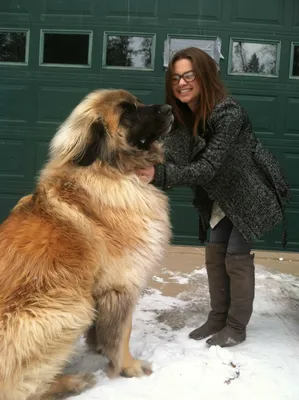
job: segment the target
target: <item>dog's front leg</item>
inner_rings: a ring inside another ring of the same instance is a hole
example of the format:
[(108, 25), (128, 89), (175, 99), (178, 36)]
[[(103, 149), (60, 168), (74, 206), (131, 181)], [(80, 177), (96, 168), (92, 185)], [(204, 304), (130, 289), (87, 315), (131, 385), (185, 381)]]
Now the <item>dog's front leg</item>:
[[(132, 314), (130, 314), (126, 322), (123, 333), (122, 338), (121, 346), (122, 358), (121, 375), (126, 377), (130, 377), (148, 375), (152, 374), (151, 364), (144, 360), (140, 360), (134, 359), (131, 354), (129, 345), (132, 327)], [(113, 374), (113, 368), (112, 371)]]
[(132, 315), (135, 303), (129, 294), (124, 291), (109, 291), (97, 299), (97, 315), (93, 325), (86, 334), (86, 343), (91, 349), (104, 354), (109, 358), (110, 362), (108, 369), (108, 375), (111, 377), (120, 376), (133, 377), (137, 376), (150, 375), (152, 372), (150, 364), (146, 361), (133, 359), (129, 347), (132, 325)]

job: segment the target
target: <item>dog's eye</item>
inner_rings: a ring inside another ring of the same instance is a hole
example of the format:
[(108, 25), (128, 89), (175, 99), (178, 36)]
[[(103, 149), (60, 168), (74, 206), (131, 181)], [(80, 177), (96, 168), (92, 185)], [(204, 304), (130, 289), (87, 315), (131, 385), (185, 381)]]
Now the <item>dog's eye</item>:
[(122, 114), (124, 116), (128, 116), (133, 113), (136, 109), (135, 105), (127, 102), (123, 102), (121, 105), (123, 111)]

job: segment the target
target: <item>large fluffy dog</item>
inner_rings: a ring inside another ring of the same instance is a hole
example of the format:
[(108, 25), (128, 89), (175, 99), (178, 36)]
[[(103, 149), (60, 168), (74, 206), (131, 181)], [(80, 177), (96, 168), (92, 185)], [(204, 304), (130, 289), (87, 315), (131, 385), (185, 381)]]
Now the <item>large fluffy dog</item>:
[(112, 375), (140, 376), (151, 371), (147, 364), (132, 357), (129, 350), (132, 312), (147, 278), (163, 255), (170, 238), (170, 229), (167, 197), (151, 184), (145, 184), (137, 178), (133, 170), (162, 162), (162, 150), (156, 141), (163, 132), (168, 132), (173, 120), (170, 105), (143, 105), (131, 94), (122, 90), (103, 90), (90, 93), (76, 108), (61, 126), (51, 142), (49, 160), (41, 172), (34, 194), (20, 201), (0, 228), (0, 400), (49, 399), (56, 392), (80, 391), (93, 384), (93, 377), (86, 375), (65, 376), (60, 374), (78, 338), (87, 331), (87, 343), (98, 351), (104, 351), (110, 361), (109, 369)]

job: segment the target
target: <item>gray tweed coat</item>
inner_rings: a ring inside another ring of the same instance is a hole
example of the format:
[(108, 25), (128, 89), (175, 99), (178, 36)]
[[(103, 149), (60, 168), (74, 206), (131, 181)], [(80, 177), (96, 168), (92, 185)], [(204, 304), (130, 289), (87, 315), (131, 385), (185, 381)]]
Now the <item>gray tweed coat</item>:
[[(248, 241), (253, 242), (274, 228), (283, 219), (285, 223), (284, 209), (290, 198), (290, 190), (277, 161), (270, 152), (263, 147), (255, 135), (247, 113), (234, 99), (228, 97), (216, 105), (207, 122), (207, 128), (203, 136), (194, 137), (184, 128), (180, 128), (163, 137), (165, 152), (165, 164), (156, 166), (154, 184), (166, 190), (171, 187), (180, 186), (192, 187), (196, 195), (193, 204), (199, 209), (199, 239), (204, 242), (209, 224), (213, 199), (217, 202), (225, 214)], [(286, 223), (283, 239), (283, 246), (286, 244)]]

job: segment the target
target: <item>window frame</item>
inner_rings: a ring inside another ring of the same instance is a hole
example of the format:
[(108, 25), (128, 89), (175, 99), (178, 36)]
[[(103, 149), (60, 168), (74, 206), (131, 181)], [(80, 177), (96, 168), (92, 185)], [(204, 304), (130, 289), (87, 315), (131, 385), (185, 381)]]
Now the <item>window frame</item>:
[[(46, 29), (40, 29), (39, 57), (39, 67), (72, 68), (91, 68), (92, 64), (92, 57), (93, 35), (93, 30), (89, 30), (65, 29), (50, 29), (44, 28)], [(44, 38), (47, 33), (54, 34), (52, 33), (63, 34), (84, 34), (89, 36), (88, 53), (88, 64), (84, 65), (85, 64), (71, 64), (49, 63), (43, 63), (44, 49)]]
[[(138, 32), (113, 31), (104, 31), (103, 36), (103, 41), (102, 64), (102, 69), (109, 70), (117, 70), (134, 71), (138, 71), (151, 72), (155, 70), (155, 66), (156, 40), (156, 33)], [(120, 36), (151, 37), (152, 39), (151, 53), (152, 57), (151, 68), (130, 67), (122, 66), (112, 66), (106, 65), (107, 51), (108, 36)]]
[[(281, 40), (258, 39), (254, 38), (234, 37), (230, 37), (229, 46), (228, 58), (227, 71), (227, 75), (232, 76), (248, 77), (267, 78), (275, 78), (275, 79), (279, 78), (280, 71), (281, 53)], [(247, 43), (266, 44), (277, 44), (277, 52), (276, 73), (274, 74), (263, 74), (255, 73), (235, 72), (231, 72), (232, 63), (233, 47), (233, 42), (239, 41)]]
[(2, 28), (1, 26), (0, 31), (1, 32), (21, 32), (26, 34), (26, 38), (25, 55), (25, 61), (23, 62), (14, 62), (8, 61), (10, 62), (0, 61), (0, 66), (6, 65), (19, 66), (28, 66), (29, 60), (30, 37), (30, 29), (23, 28), (25, 29), (19, 28), (12, 28), (6, 27), (8, 28)]

